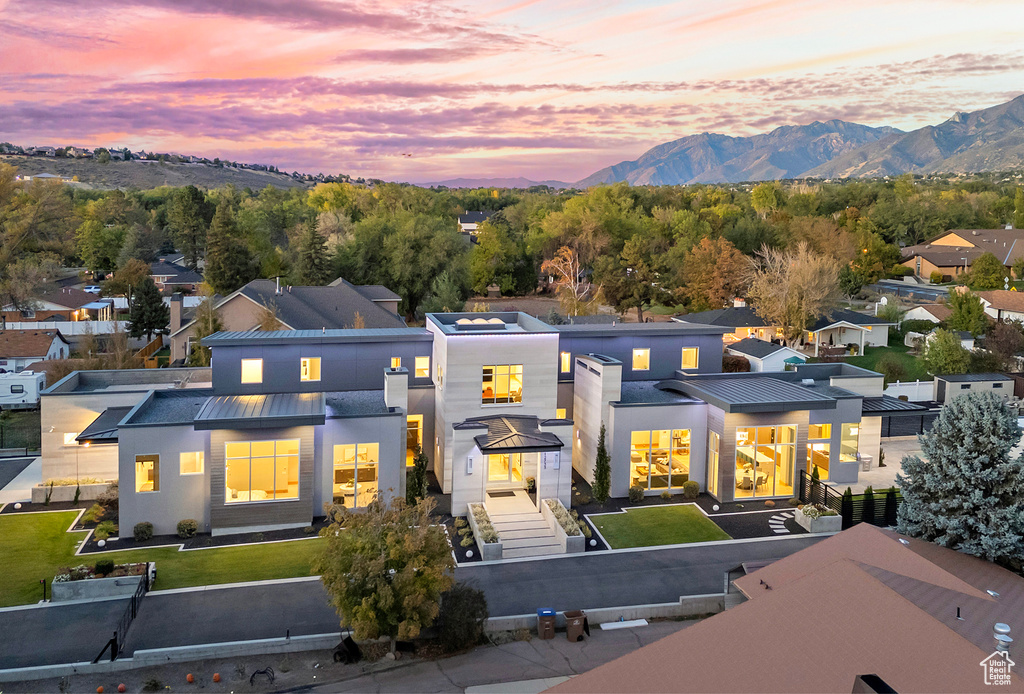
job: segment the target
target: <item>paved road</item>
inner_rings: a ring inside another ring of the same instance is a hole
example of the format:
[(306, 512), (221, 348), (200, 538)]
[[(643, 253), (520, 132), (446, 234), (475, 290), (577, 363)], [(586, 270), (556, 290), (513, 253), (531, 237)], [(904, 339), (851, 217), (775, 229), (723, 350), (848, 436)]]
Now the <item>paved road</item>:
[[(780, 558), (810, 545), (821, 538), (803, 535), (783, 539), (619, 553), (600, 552), (555, 559), (460, 567), (455, 576), (480, 587), (486, 592), (491, 615), (531, 614), (540, 606), (558, 610), (581, 609), (677, 601), (680, 596), (722, 592), (724, 572), (746, 561)], [(293, 635), (332, 632), (340, 627), (319, 581), (302, 581), (164, 594), (158, 591), (148, 594), (130, 631), (125, 653), (143, 649), (285, 636), (289, 628)], [(90, 660), (96, 655), (124, 610), (124, 600), (0, 612), (0, 634), (20, 634), (13, 646), (0, 649), (0, 668)]]
[(35, 455), (28, 457), (6, 458), (0, 458), (0, 489), (4, 488), (26, 468), (35, 459)]

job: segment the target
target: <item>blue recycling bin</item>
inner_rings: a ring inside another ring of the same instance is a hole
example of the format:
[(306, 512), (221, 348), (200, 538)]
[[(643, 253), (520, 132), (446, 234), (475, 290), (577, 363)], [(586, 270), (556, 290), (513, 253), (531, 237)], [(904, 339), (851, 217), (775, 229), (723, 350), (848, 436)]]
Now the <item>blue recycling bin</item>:
[(545, 640), (554, 638), (556, 616), (556, 611), (551, 608), (540, 608), (537, 610), (538, 626), (538, 635), (540, 639)]

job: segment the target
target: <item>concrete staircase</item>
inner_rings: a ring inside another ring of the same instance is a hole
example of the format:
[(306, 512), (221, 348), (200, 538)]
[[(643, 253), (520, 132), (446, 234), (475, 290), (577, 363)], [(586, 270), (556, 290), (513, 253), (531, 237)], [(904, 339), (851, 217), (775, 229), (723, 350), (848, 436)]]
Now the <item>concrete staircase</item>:
[(529, 512), (512, 512), (492, 509), (490, 504), (486, 504), (491, 521), (500, 538), (503, 547), (502, 558), (530, 557), (559, 554), (563, 551), (553, 531), (548, 525), (539, 511)]

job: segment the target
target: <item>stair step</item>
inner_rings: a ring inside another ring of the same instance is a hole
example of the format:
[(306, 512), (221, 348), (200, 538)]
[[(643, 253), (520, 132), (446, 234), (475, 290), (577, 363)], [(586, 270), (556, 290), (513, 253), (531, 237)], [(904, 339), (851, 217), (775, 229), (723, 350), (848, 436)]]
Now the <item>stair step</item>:
[(506, 559), (536, 556), (544, 556), (563, 553), (559, 545), (547, 546), (525, 548), (507, 549), (503, 548), (502, 557)]
[(499, 530), (506, 528), (510, 530), (533, 529), (549, 529), (550, 527), (547, 523), (541, 520), (542, 521), (529, 521), (507, 522), (496, 522), (492, 521), (492, 525)]
[(520, 512), (506, 513), (497, 513), (491, 512), (488, 508), (488, 514), (491, 518), (492, 522), (496, 520), (522, 520), (543, 519), (543, 516), (539, 513), (535, 512), (531, 513)]
[(501, 541), (504, 549), (513, 549), (531, 547), (536, 547), (555, 546), (561, 548), (554, 535), (548, 536), (536, 536), (524, 538), (506, 540), (501, 537)]
[(496, 528), (502, 541), (538, 537), (555, 537), (546, 527), (544, 528), (510, 529), (500, 529)]

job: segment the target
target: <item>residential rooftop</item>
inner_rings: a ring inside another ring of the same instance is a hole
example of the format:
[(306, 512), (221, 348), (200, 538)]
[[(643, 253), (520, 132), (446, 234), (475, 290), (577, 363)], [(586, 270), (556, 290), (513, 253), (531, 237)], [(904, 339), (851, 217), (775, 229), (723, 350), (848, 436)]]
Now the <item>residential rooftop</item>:
[(386, 414), (394, 411), (385, 404), (384, 390), (362, 390), (358, 391), (332, 392), (326, 393), (327, 418), (351, 417)]
[(142, 392), (153, 390), (179, 388), (191, 389), (196, 388), (209, 388), (212, 380), (212, 372), (210, 367), (114, 370), (95, 370), (75, 371), (43, 391), (43, 395), (56, 395), (98, 392)]
[(301, 343), (306, 344), (326, 344), (364, 342), (431, 341), (431, 335), (425, 328), (409, 327), (391, 328), (339, 329), (261, 331), (257, 330), (237, 331), (222, 331), (203, 339), (203, 344), (220, 346), (249, 344), (256, 342), (267, 344)]
[(459, 334), (494, 333), (556, 333), (555, 326), (551, 326), (538, 319), (521, 312), (496, 312), (464, 313), (431, 313), (426, 315), (426, 320), (435, 326), (443, 333), (448, 335)]
[(167, 425), (191, 425), (202, 406), (213, 393), (211, 389), (203, 388), (155, 391), (152, 396), (139, 404), (135, 410), (122, 426)]
[(1012, 381), (1013, 379), (1001, 373), (975, 373), (971, 374), (959, 374), (937, 375), (936, 378), (949, 382), (977, 382), (1000, 381)]
[(621, 385), (620, 397), (618, 402), (624, 404), (661, 404), (684, 403), (700, 403), (700, 401), (677, 391), (658, 388), (659, 381), (650, 380), (648, 381), (623, 381)]

